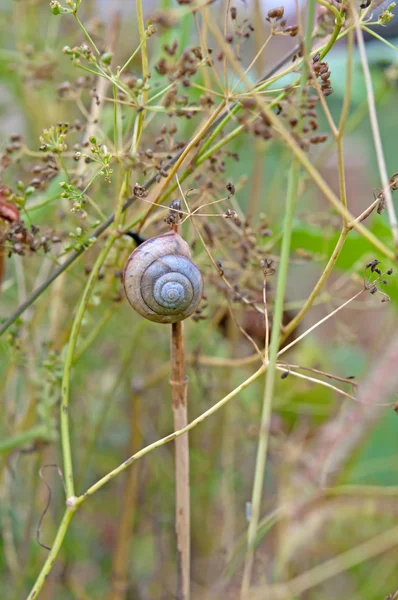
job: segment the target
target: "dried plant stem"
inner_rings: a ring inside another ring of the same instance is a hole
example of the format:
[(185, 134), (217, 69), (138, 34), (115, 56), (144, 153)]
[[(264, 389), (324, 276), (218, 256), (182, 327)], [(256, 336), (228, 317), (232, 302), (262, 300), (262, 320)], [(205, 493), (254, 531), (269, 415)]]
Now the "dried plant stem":
[[(73, 251), (63, 263), (39, 286), (35, 289), (26, 300), (15, 309), (12, 313), (0, 326), (0, 336), (39, 298), (46, 289), (84, 253), (87, 247), (83, 245), (78, 249)], [(202, 153), (207, 147), (208, 143), (212, 141), (230, 119), (233, 114), (239, 110), (239, 105), (233, 105), (232, 109), (229, 104), (225, 111), (211, 125), (209, 130), (212, 134), (203, 145), (199, 154), (202, 158)], [(310, 176), (329, 200), (336, 207), (335, 198), (330, 189), (312, 168), (310, 163), (298, 147), (294, 147), (295, 151)], [(263, 85), (267, 87), (272, 83), (301, 64), (301, 58), (297, 63), (288, 67), (273, 77), (271, 76), (281, 68), (297, 49), (297, 47), (282, 58), (261, 80), (267, 82)], [(359, 223), (355, 223), (354, 227), (386, 256), (394, 261), (394, 254), (379, 241)], [(99, 225), (92, 233), (92, 238), (97, 238), (113, 223), (115, 215), (111, 214), (108, 218)], [(157, 180), (157, 172), (144, 183), (142, 187), (147, 191)], [(164, 168), (174, 165), (183, 154), (183, 150), (177, 152)], [(135, 200), (134, 195), (123, 204), (123, 211), (127, 210)], [(128, 226), (133, 227), (142, 219), (140, 215)], [(230, 136), (235, 137), (244, 127), (240, 127), (238, 132), (232, 131)], [(228, 47), (221, 36), (222, 46), (229, 52)], [(212, 147), (206, 158), (216, 151), (216, 147)], [(348, 34), (349, 29), (343, 32), (337, 39)], [(224, 145), (222, 140), (215, 146), (220, 147)], [(352, 215), (347, 214), (348, 218), (355, 219)], [(243, 70), (239, 70), (239, 74), (243, 75)], [(261, 85), (257, 89), (261, 92)], [(179, 180), (185, 179), (181, 175)], [(256, 89), (252, 92), (255, 96)], [(322, 51), (322, 57), (326, 54)], [(326, 45), (321, 47), (325, 49)]]
[[(176, 496), (176, 524), (177, 546), (178, 583), (177, 600), (189, 600), (190, 596), (190, 506), (189, 473), (189, 443), (188, 432), (175, 440)], [(171, 374), (172, 406), (174, 421), (174, 430), (178, 431), (186, 427), (188, 423), (187, 402), (187, 378), (185, 374), (185, 364), (183, 330), (182, 322), (171, 324)]]
[(252, 499), (252, 512), (248, 530), (247, 551), (241, 588), (241, 600), (248, 600), (254, 557), (254, 551), (260, 514), (262, 494), (268, 444), (273, 392), (275, 379), (275, 371), (280, 340), (280, 325), (282, 321), (284, 299), (289, 261), (291, 233), (300, 167), (298, 161), (294, 160), (289, 175), (289, 183), (285, 211), (284, 232), (278, 276), (274, 313), (266, 381), (264, 392), (262, 412), (253, 486)]
[[(142, 69), (142, 79), (146, 82), (148, 75), (148, 61), (145, 26), (143, 12), (142, 0), (136, 0), (136, 10), (140, 40)], [(142, 133), (145, 116), (145, 108), (148, 97), (148, 91), (143, 91), (142, 96), (142, 110), (137, 113), (133, 136), (131, 152), (132, 156), (136, 156)]]
[[(212, 114), (199, 129), (188, 144), (184, 148), (171, 166), (168, 174), (161, 186), (157, 196), (157, 203), (161, 204), (166, 199), (164, 195), (168, 186), (174, 177), (183, 162), (190, 152), (200, 141), (217, 119), (217, 118), (222, 111), (226, 103), (222, 101)], [(141, 230), (148, 217), (153, 211), (157, 204), (153, 204), (149, 209), (145, 215), (141, 220), (139, 230)]]
[[(323, 288), (332, 272), (345, 243), (352, 226), (349, 222), (346, 214), (342, 214), (343, 223), (341, 233), (334, 249), (324, 270), (303, 306), (298, 313), (288, 324), (283, 330), (283, 334), (282, 339), (285, 340), (298, 325), (311, 308), (315, 300)], [(339, 178), (339, 187), (341, 203), (345, 210), (348, 210), (345, 175), (343, 141), (343, 137), (351, 99), (352, 67), (353, 33), (351, 31), (348, 36), (347, 51), (347, 63), (346, 92), (340, 117), (339, 127), (335, 137), (337, 146)]]
[(375, 147), (379, 171), (389, 219), (393, 240), (396, 248), (398, 248), (398, 224), (392, 197), (382, 144), (378, 122), (372, 81), (360, 22), (356, 7), (352, 6), (359, 52), (365, 83), (369, 112), (369, 116)]
[(63, 457), (64, 473), (67, 495), (68, 499), (75, 495), (74, 488), (74, 481), (72, 463), (72, 456), (69, 429), (69, 398), (71, 375), (74, 353), (80, 331), (82, 321), (90, 298), (101, 267), (113, 245), (117, 237), (117, 233), (109, 237), (105, 245), (101, 251), (95, 263), (91, 272), (76, 313), (71, 332), (66, 356), (61, 391), (61, 397), (60, 420)]
[[(251, 517), (249, 523), (247, 538), (247, 547), (241, 587), (241, 600), (249, 600), (250, 596), (249, 592), (251, 583), (255, 546), (260, 518), (262, 496), (267, 455), (274, 389), (278, 352), (280, 343), (286, 285), (289, 265), (291, 239), (293, 222), (300, 172), (300, 162), (294, 157), (289, 172), (288, 185), (283, 228), (283, 236), (275, 300), (272, 331), (269, 352), (269, 361), (266, 366), (267, 370), (264, 392), (261, 418), (251, 502)], [(308, 59), (311, 48), (313, 27), (315, 19), (316, 0), (309, 0), (304, 43), (304, 58)], [(308, 64), (305, 59), (302, 64), (300, 98), (308, 77)]]
[(266, 370), (264, 365), (219, 401), (184, 427), (150, 444), (136, 453), (92, 485), (89, 489), (76, 500), (76, 506), (78, 507), (86, 501), (92, 495), (139, 459), (155, 449), (160, 447), (169, 442), (183, 435), (198, 425), (210, 416), (214, 414), (233, 398), (259, 378)]
[(391, 549), (396, 547), (398, 543), (398, 526), (385, 531), (337, 556), (330, 559), (295, 577), (288, 582), (271, 586), (266, 591), (263, 586), (260, 590), (251, 588), (251, 600), (262, 600), (268, 598), (272, 598), (276, 600), (289, 600), (300, 597), (307, 591), (335, 576), (359, 564)]
[(334, 249), (325, 268), (301, 309), (293, 319), (289, 322), (287, 326), (283, 328), (283, 333), (282, 340), (285, 340), (289, 336), (291, 332), (295, 330), (298, 325), (311, 308), (316, 298), (319, 294), (333, 270), (339, 256), (343, 247), (350, 229), (343, 227), (338, 240)]
[[(349, 219), (352, 226), (357, 231), (371, 244), (383, 254), (391, 260), (396, 261), (395, 253), (387, 247), (370, 231), (359, 222), (355, 218), (342, 204), (315, 167), (284, 125), (281, 120), (271, 109), (260, 95), (253, 89), (253, 96), (256, 100), (258, 107), (271, 123), (275, 130), (290, 149), (319, 189), (334, 208), (341, 216), (345, 216)], [(208, 26), (216, 40), (230, 59), (231, 65), (238, 75), (243, 75), (243, 70), (233, 54), (229, 46), (213, 23), (209, 21)], [(246, 85), (248, 83), (245, 78)]]

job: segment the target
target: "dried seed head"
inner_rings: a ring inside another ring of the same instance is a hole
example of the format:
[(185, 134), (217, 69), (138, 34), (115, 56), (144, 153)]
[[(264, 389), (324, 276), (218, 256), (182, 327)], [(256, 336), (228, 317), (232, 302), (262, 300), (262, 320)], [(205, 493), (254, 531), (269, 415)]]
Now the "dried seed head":
[(267, 14), (268, 18), (270, 19), (274, 19), (278, 20), (282, 18), (284, 13), (284, 7), (282, 6), (283, 7), (274, 8), (269, 10)]
[(286, 33), (287, 33), (292, 37), (293, 37), (297, 36), (298, 32), (298, 27), (297, 25), (293, 25), (293, 26), (286, 27), (285, 32)]

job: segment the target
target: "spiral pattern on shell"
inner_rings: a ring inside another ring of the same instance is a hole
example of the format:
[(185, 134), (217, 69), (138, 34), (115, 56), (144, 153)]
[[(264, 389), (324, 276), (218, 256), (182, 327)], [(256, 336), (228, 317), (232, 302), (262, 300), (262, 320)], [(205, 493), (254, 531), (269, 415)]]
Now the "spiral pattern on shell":
[(190, 316), (197, 308), (201, 299), (203, 290), (203, 281), (200, 271), (192, 261), (188, 244), (175, 231), (171, 232), (149, 239), (135, 249), (128, 259), (124, 272), (124, 286), (127, 297), (131, 305), (139, 314), (152, 321), (160, 323), (173, 323), (181, 321)]

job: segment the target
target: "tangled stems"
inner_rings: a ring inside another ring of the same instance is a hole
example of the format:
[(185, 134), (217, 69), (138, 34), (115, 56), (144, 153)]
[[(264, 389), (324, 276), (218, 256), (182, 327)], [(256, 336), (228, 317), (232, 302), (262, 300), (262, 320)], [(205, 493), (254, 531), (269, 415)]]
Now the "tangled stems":
[(245, 389), (261, 376), (267, 368), (263, 365), (252, 375), (233, 390), (226, 396), (183, 428), (168, 435), (145, 447), (136, 453), (91, 486), (85, 493), (78, 497), (69, 497), (67, 500), (67, 507), (60, 525), (53, 545), (45, 563), (27, 599), (32, 600), (36, 599), (53, 567), (72, 518), (77, 509), (92, 495), (142, 457), (154, 450), (177, 438), (191, 430), (220, 409), (232, 399)]
[(72, 454), (69, 425), (69, 402), (71, 375), (74, 354), (84, 315), (101, 268), (114, 243), (120, 234), (118, 230), (123, 208), (123, 197), (127, 183), (126, 175), (120, 192), (114, 221), (116, 229), (109, 237), (97, 258), (89, 277), (80, 301), (73, 323), (68, 345), (63, 374), (61, 392), (60, 422), (61, 438), (63, 458), (63, 469), (67, 498), (66, 502), (67, 508), (57, 533), (53, 546), (42, 570), (28, 598), (30, 600), (36, 598), (43, 585), (48, 574), (51, 570), (75, 510), (75, 499)]
[[(343, 223), (341, 232), (339, 238), (327, 264), (320, 277), (301, 309), (283, 330), (282, 340), (286, 339), (302, 320), (309, 310), (325, 284), (331, 273), (344, 246), (347, 237), (352, 228), (348, 221), (346, 216), (343, 216)], [(337, 134), (335, 137), (337, 146), (339, 178), (340, 196), (342, 205), (347, 211), (347, 198), (345, 176), (343, 146), (343, 136), (345, 129), (351, 99), (353, 32), (351, 31), (348, 36), (347, 55), (347, 67), (346, 92), (340, 118)]]
[[(69, 436), (69, 398), (71, 382), (71, 370), (76, 359), (76, 344), (78, 343), (82, 320), (89, 302), (101, 266), (118, 235), (117, 228), (120, 221), (121, 212), (130, 206), (133, 198), (123, 205), (120, 198), (115, 222), (115, 229), (103, 243), (96, 262), (88, 280), (74, 319), (67, 350), (62, 389), (61, 418), (61, 429), (65, 475), (67, 488), (67, 508), (56, 537), (53, 548), (33, 589), (30, 598), (36, 597), (52, 567), (74, 512), (84, 501), (114, 477), (120, 473), (141, 456), (181, 435), (220, 408), (244, 387), (262, 375), (266, 369), (265, 364), (252, 377), (196, 420), (168, 436), (137, 453), (93, 485), (84, 495), (75, 498), (71, 446)], [(240, 133), (243, 127), (238, 127), (223, 140), (217, 142), (217, 137), (230, 119), (241, 107), (237, 104), (232, 106), (230, 113), (225, 116), (224, 105), (218, 107), (221, 116), (198, 127), (196, 138), (169, 162), (174, 165), (163, 184), (160, 196), (160, 202), (165, 200), (173, 184), (172, 179), (185, 159), (193, 157), (193, 161), (185, 172), (187, 177), (211, 156)], [(294, 144), (294, 138), (290, 137), (290, 144), (285, 134), (281, 120), (274, 116), (275, 131), (279, 132), (292, 151), (294, 158), (289, 177), (289, 190), (287, 224), (288, 236), (282, 250), (282, 258), (277, 305), (280, 310), (276, 314), (276, 324), (283, 306), (284, 287), (286, 283), (286, 258), (291, 230), (291, 219), (293, 212), (295, 195), (299, 174), (299, 167), (302, 163), (314, 180), (316, 171), (310, 172)], [(271, 353), (272, 375), (268, 376), (264, 396), (263, 424), (267, 425), (270, 415), (276, 355)], [(248, 93), (257, 98), (259, 109), (265, 113), (272, 108), (258, 94), (259, 88), (253, 90)], [(339, 201), (345, 211), (340, 213), (347, 224), (359, 222), (349, 214), (341, 192)], [(326, 46), (325, 54), (340, 34), (341, 19)], [(98, 237), (113, 221), (113, 215), (95, 232)], [(265, 446), (263, 443), (261, 454), (265, 461), (266, 454), (267, 436), (265, 426), (264, 431)], [(115, 137), (117, 133), (119, 115), (115, 102)], [(147, 214), (138, 217), (133, 223), (143, 225)], [(334, 204), (332, 192), (325, 186), (329, 201)], [(121, 135), (115, 138), (115, 148), (119, 151)], [(198, 145), (208, 135), (207, 139), (196, 155)], [(225, 104), (233, 102), (232, 94), (230, 98), (225, 98)], [(73, 258), (72, 262), (84, 251), (83, 247)], [(261, 499), (261, 488), (257, 483), (256, 491), (260, 490), (260, 494), (256, 496)], [(317, 183), (319, 187), (323, 179), (319, 176)], [(307, 63), (302, 63), (304, 73)], [(140, 49), (144, 46), (142, 39)], [(144, 184), (146, 188), (152, 184)], [(61, 272), (66, 269), (69, 264)]]
[(84, 314), (88, 306), (89, 301), (100, 270), (106, 258), (114, 243), (120, 234), (116, 231), (110, 235), (98, 257), (91, 272), (81, 299), (73, 324), (69, 341), (62, 382), (61, 395), (61, 405), (60, 420), (64, 470), (67, 498), (75, 496), (74, 487), (72, 461), (72, 456), (69, 431), (69, 402), (71, 371), (74, 354)]
[[(241, 587), (241, 600), (247, 600), (249, 596), (255, 545), (260, 517), (261, 503), (267, 456), (270, 422), (271, 418), (277, 360), (281, 334), (281, 328), (283, 317), (285, 294), (289, 264), (293, 220), (296, 203), (300, 172), (300, 162), (294, 157), (289, 173), (283, 232), (283, 236), (277, 283), (268, 365), (264, 392), (254, 477), (251, 507), (251, 517), (249, 523), (247, 538), (247, 550)], [(300, 106), (304, 88), (308, 77), (308, 58), (310, 53), (312, 41), (312, 34), (315, 17), (316, 0), (310, 0), (308, 7), (306, 30), (304, 42), (304, 60), (301, 75), (301, 83), (298, 106)], [(302, 125), (299, 119), (299, 128)]]
[[(210, 145), (232, 117), (241, 107), (237, 103), (227, 108), (223, 114), (209, 127), (210, 137), (201, 147), (191, 166), (180, 175), (180, 182), (184, 181), (193, 171), (227, 143), (239, 135), (243, 129), (240, 125), (224, 138), (209, 148)], [(63, 263), (39, 286), (29, 296), (0, 326), (0, 336), (36, 301), (47, 288), (85, 252), (86, 247), (82, 246), (77, 250), (73, 251)], [(300, 66), (302, 59), (273, 76), (290, 57), (292, 53), (288, 54), (263, 77), (252, 91), (254, 96), (257, 91), (262, 91), (279, 79)], [(328, 199), (340, 213), (344, 209), (317, 171), (306, 158), (305, 154), (301, 152), (300, 160), (309, 175)], [(346, 214), (347, 219), (351, 219), (356, 229), (383, 254), (391, 260), (395, 261), (395, 255), (364, 227), (350, 215)], [(93, 233), (93, 238), (97, 239), (113, 223), (114, 215), (112, 214), (102, 223), (96, 229)], [(336, 42), (353, 30), (354, 26), (349, 27), (341, 33), (335, 33), (341, 25), (336, 22), (336, 27), (332, 35)], [(165, 165), (165, 169), (171, 168), (182, 155), (183, 149), (175, 154), (171, 160)], [(141, 186), (146, 190), (150, 189), (157, 179), (156, 173)], [(320, 47), (321, 55), (324, 57), (331, 47), (330, 42)], [(163, 201), (176, 189), (177, 185), (173, 183), (163, 197)], [(126, 201), (123, 207), (123, 211), (127, 210), (135, 200), (134, 196)], [(105, 77), (115, 84), (119, 82), (102, 73), (96, 73), (97, 76)], [(226, 51), (231, 58), (230, 48), (226, 47)], [(298, 155), (301, 151), (296, 144)], [(249, 89), (253, 88), (251, 84), (247, 84)], [(291, 139), (286, 130), (287, 139)], [(224, 42), (222, 36), (220, 41)], [(239, 70), (241, 76), (243, 71)]]

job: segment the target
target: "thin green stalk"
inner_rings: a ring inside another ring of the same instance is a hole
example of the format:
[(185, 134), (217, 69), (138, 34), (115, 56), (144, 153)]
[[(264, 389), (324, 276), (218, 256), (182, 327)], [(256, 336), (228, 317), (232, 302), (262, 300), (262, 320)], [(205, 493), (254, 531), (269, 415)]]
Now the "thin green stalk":
[(74, 354), (84, 314), (88, 306), (89, 301), (100, 270), (108, 254), (119, 235), (118, 228), (122, 212), (123, 204), (123, 196), (125, 188), (125, 181), (120, 192), (114, 223), (115, 228), (114, 233), (110, 235), (104, 246), (98, 256), (91, 271), (74, 319), (70, 336), (65, 362), (61, 390), (60, 421), (64, 471), (67, 498), (75, 497), (74, 486), (72, 456), (70, 440), (69, 423), (69, 401), (71, 374)]
[(51, 571), (56, 559), (71, 521), (75, 512), (75, 508), (71, 507), (71, 508), (68, 507), (65, 512), (62, 520), (58, 529), (56, 537), (41, 571), (26, 600), (36, 600), (47, 578)]
[[(142, 0), (136, 0), (136, 9), (139, 33), (141, 47), (142, 77), (145, 86), (148, 76), (148, 61), (145, 26), (144, 21), (142, 4)], [(137, 113), (133, 136), (133, 140), (131, 152), (132, 156), (136, 156), (142, 133), (145, 116), (145, 109), (148, 98), (148, 91), (144, 90), (142, 94), (142, 110)]]
[[(251, 581), (255, 547), (260, 516), (262, 495), (268, 448), (270, 422), (271, 418), (277, 359), (280, 342), (283, 317), (285, 294), (289, 264), (292, 229), (300, 172), (300, 163), (297, 158), (293, 158), (289, 173), (283, 232), (282, 245), (279, 266), (271, 338), (264, 393), (253, 485), (251, 505), (251, 516), (248, 529), (247, 542), (247, 550), (241, 587), (241, 600), (248, 600)], [(300, 106), (304, 88), (307, 82), (309, 69), (307, 63), (310, 53), (312, 41), (312, 35), (315, 18), (316, 0), (309, 0), (304, 43), (304, 59), (302, 67), (298, 106)]]
[(72, 456), (69, 426), (69, 400), (71, 377), (71, 370), (76, 346), (83, 318), (89, 302), (90, 297), (100, 270), (109, 252), (119, 235), (118, 228), (122, 214), (124, 193), (127, 187), (128, 178), (126, 174), (119, 196), (115, 217), (115, 230), (109, 237), (97, 258), (89, 277), (77, 310), (73, 323), (68, 345), (65, 361), (61, 390), (60, 423), (62, 451), (63, 455), (63, 470), (65, 482), (67, 501), (67, 510), (61, 523), (53, 546), (49, 556), (52, 560), (48, 558), (34, 586), (28, 600), (36, 598), (52, 568), (73, 514), (76, 509)]
[(225, 126), (230, 120), (234, 114), (239, 111), (241, 105), (236, 104), (221, 121), (214, 129), (214, 130), (207, 140), (204, 143), (201, 147), (200, 151), (198, 155), (198, 158), (202, 156), (220, 133)]
[(347, 44), (347, 64), (345, 93), (341, 112), (340, 117), (338, 129), (338, 134), (339, 138), (342, 138), (345, 132), (346, 125), (349, 114), (349, 110), (351, 101), (352, 83), (353, 59), (353, 48), (354, 32), (351, 30), (348, 35)]
[(199, 166), (209, 158), (220, 149), (231, 141), (236, 138), (243, 129), (243, 126), (239, 126), (211, 147), (209, 148), (207, 152), (203, 152), (204, 147), (203, 145), (202, 150), (195, 161), (195, 166)]
[(119, 143), (118, 130), (118, 112), (119, 106), (117, 100), (117, 89), (114, 83), (113, 86), (114, 103), (113, 108), (113, 116), (114, 138), (114, 151), (116, 155), (116, 157), (119, 153)]
[(74, 365), (86, 351), (93, 343), (103, 328), (108, 322), (114, 313), (114, 308), (112, 307), (105, 312), (102, 317), (92, 329), (85, 339), (79, 346), (74, 356), (73, 363)]
[(369, 117), (374, 143), (378, 166), (383, 192), (385, 198), (387, 211), (393, 240), (396, 248), (398, 248), (398, 223), (389, 182), (383, 148), (378, 121), (372, 80), (363, 37), (363, 33), (356, 8), (353, 7), (354, 18), (359, 52), (364, 78), (369, 111)]
[[(243, 130), (243, 126), (238, 126), (226, 136), (212, 147), (210, 147), (213, 142), (222, 130), (236, 113), (241, 109), (240, 105), (236, 104), (216, 127), (213, 132), (202, 146), (195, 161), (195, 165), (199, 165), (234, 138)], [(328, 42), (320, 49), (321, 59), (323, 59), (333, 46), (339, 37), (340, 31), (343, 23), (341, 17), (338, 21), (336, 17), (336, 25), (331, 37)], [(297, 68), (297, 63), (287, 68), (282, 72), (257, 86), (254, 91), (258, 92), (263, 91), (280, 78), (291, 72), (293, 69)], [(288, 92), (284, 91), (271, 103), (270, 108), (275, 106), (285, 98)], [(347, 29), (340, 37), (348, 34)], [(298, 84), (294, 84), (289, 88), (291, 89)], [(332, 6), (328, 4), (328, 7)]]
[(100, 53), (96, 45), (81, 21), (80, 20), (76, 12), (73, 13), (73, 14), (77, 23), (93, 47), (95, 51), (99, 56), (100, 54)]
[(118, 235), (116, 233), (109, 236), (108, 240), (99, 254), (91, 272), (77, 310), (70, 336), (65, 362), (62, 382), (60, 415), (61, 435), (63, 457), (64, 473), (67, 497), (75, 497), (74, 486), (72, 457), (69, 428), (69, 402), (72, 362), (84, 314), (88, 306), (89, 300), (101, 268)]
[(289, 261), (292, 226), (300, 168), (299, 164), (295, 159), (290, 169), (283, 232), (284, 230), (279, 268), (273, 320), (268, 367), (263, 401), (263, 405), (253, 487), (251, 506), (251, 516), (249, 525), (247, 542), (248, 546), (241, 589), (241, 600), (249, 599), (249, 592), (258, 524), (260, 517), (261, 502), (269, 435), (269, 427), (275, 378), (275, 370), (280, 339), (280, 327), (282, 320), (287, 276)]
[[(347, 54), (346, 92), (340, 117), (338, 132), (336, 138), (338, 158), (339, 181), (340, 199), (343, 207), (348, 211), (345, 174), (343, 144), (343, 136), (348, 115), (351, 97), (352, 69), (353, 31), (348, 35)], [(344, 245), (350, 230), (348, 222), (347, 216), (343, 214), (343, 226), (339, 238), (327, 264), (316, 284), (301, 309), (283, 330), (283, 334), (282, 339), (285, 340), (298, 325), (311, 308), (316, 298), (324, 286), (327, 280), (332, 272)]]
[(373, 30), (366, 26), (362, 24), (361, 25), (362, 29), (380, 41), (396, 51), (398, 50), (398, 46), (396, 46), (378, 34)]
[(340, 23), (342, 19), (342, 15), (341, 14), (336, 7), (325, 0), (317, 0), (317, 2), (329, 10), (335, 15), (337, 24), (338, 23)]
[(146, 38), (142, 40), (141, 41), (139, 45), (129, 58), (117, 73), (117, 77), (119, 78), (122, 73), (128, 66), (142, 47), (143, 44), (146, 43)]
[(333, 46), (336, 42), (339, 36), (343, 23), (343, 19), (344, 13), (338, 11), (336, 7), (322, 0), (316, 0), (321, 4), (327, 8), (332, 11), (336, 18), (334, 31), (333, 31), (331, 36), (326, 45), (320, 53), (320, 60), (323, 60)]
[[(70, 267), (86, 250), (86, 246), (82, 246), (77, 250), (72, 252), (62, 265), (61, 265), (49, 276), (47, 280), (31, 293), (27, 300), (16, 308), (9, 317), (0, 324), (0, 336), (32, 305), (51, 284), (58, 277)], [(337, 199), (319, 175), (313, 168), (311, 163), (297, 145), (293, 143), (292, 151), (298, 156), (302, 163), (308, 174), (315, 182), (321, 191), (338, 211), (337, 206), (344, 211)], [(391, 260), (395, 260), (395, 255), (364, 227), (359, 223), (355, 223), (355, 228), (374, 246), (383, 254)], [(111, 225), (114, 219), (114, 215), (112, 214), (102, 223), (101, 223), (93, 233), (93, 237), (97, 238)], [(283, 70), (276, 77), (271, 77), (262, 85), (266, 87), (279, 78), (297, 68), (296, 63)], [(226, 115), (220, 117), (220, 121), (216, 121), (216, 125), (213, 131), (219, 127), (222, 120), (225, 124), (229, 121), (232, 110), (236, 108), (238, 110), (235, 105), (232, 109), (226, 108), (231, 112)], [(146, 181), (144, 185), (145, 189), (149, 189), (156, 181), (156, 174)], [(174, 164), (182, 154), (180, 150), (170, 161), (170, 165)], [(340, 39), (349, 33), (353, 28), (351, 27), (338, 35), (337, 39)], [(125, 211), (132, 203), (135, 197), (131, 197), (126, 202), (124, 206)], [(261, 84), (252, 92), (261, 91)], [(354, 220), (353, 216), (348, 215), (349, 219)], [(93, 73), (97, 76), (103, 74), (97, 73)], [(336, 200), (337, 204), (333, 201)]]
[(91, 486), (87, 491), (76, 499), (75, 505), (78, 507), (82, 504), (92, 495), (126, 469), (140, 458), (155, 449), (160, 447), (193, 429), (207, 418), (215, 413), (233, 398), (237, 396), (241, 391), (245, 389), (261, 376), (266, 371), (266, 367), (263, 365), (252, 375), (222, 399), (183, 428), (163, 438), (158, 440), (142, 449), (136, 453)]
[(343, 227), (336, 245), (322, 274), (299, 312), (288, 324), (283, 330), (283, 335), (282, 340), (286, 339), (292, 331), (294, 331), (298, 325), (311, 308), (315, 300), (324, 286), (328, 278), (333, 270), (339, 256), (346, 240), (349, 230)]
[(44, 425), (39, 425), (32, 428), (0, 441), (0, 454), (6, 453), (11, 451), (29, 442), (39, 440), (43, 440), (47, 439), (49, 433), (47, 429)]
[(24, 209), (25, 213), (29, 215), (30, 213), (40, 209), (54, 202), (60, 198), (62, 191), (61, 189), (58, 193), (36, 204), (27, 205), (26, 204)]

